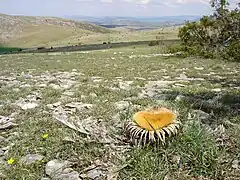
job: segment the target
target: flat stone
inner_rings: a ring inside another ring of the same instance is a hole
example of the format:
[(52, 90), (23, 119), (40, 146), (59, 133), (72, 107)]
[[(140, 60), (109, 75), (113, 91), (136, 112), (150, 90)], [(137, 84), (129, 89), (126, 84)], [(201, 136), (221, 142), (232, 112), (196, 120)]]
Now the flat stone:
[(211, 90), (214, 92), (221, 92), (223, 90), (219, 88), (216, 88)]
[(148, 81), (148, 84), (146, 84), (145, 88), (163, 88), (167, 87), (172, 84), (176, 82), (174, 81), (162, 81), (158, 80), (160, 81)]
[(49, 109), (53, 109), (60, 106), (62, 103), (63, 102), (58, 101), (60, 102), (57, 102), (52, 104), (48, 104), (46, 105)]
[(0, 125), (3, 124), (10, 122), (11, 122), (15, 119), (13, 118), (12, 118), (4, 116), (0, 116)]
[(88, 96), (82, 95), (79, 97), (83, 100), (85, 100), (87, 97)]
[(60, 90), (62, 88), (58, 85), (54, 84), (51, 84), (48, 86), (56, 90)]
[(202, 67), (194, 67), (194, 69), (199, 70), (204, 70), (204, 68)]
[(32, 86), (29, 84), (24, 84), (19, 86), (21, 87), (19, 88), (30, 88)]
[(135, 80), (140, 80), (145, 81), (147, 79), (140, 77), (134, 77)]
[(53, 104), (47, 104), (46, 106), (48, 107), (46, 108), (53, 109)]
[(27, 103), (22, 106), (20, 107), (24, 110), (37, 108), (36, 107), (39, 105), (37, 103)]
[(13, 88), (12, 91), (16, 92), (20, 92), (20, 89), (18, 88)]
[(61, 180), (59, 179), (66, 180), (80, 180), (79, 175), (79, 173), (75, 171), (71, 168), (69, 167), (73, 164), (72, 163), (68, 161), (64, 161), (55, 159), (56, 160), (49, 161), (46, 165), (45, 170), (46, 174), (52, 178), (52, 179)]
[(176, 102), (179, 102), (184, 100), (185, 98), (186, 97), (182, 95), (178, 95), (175, 99)]
[(174, 86), (181, 87), (185, 87), (186, 85), (178, 83), (175, 83)]
[(104, 80), (102, 79), (94, 79), (93, 82), (102, 82)]
[(188, 77), (184, 74), (180, 74), (179, 78), (182, 79), (188, 79)]
[(24, 164), (29, 165), (42, 160), (44, 157), (44, 156), (37, 154), (29, 154), (25, 156), (20, 159), (20, 162)]
[(109, 87), (109, 90), (114, 91), (120, 91), (122, 89), (115, 87)]
[(4, 152), (1, 148), (0, 150), (0, 156), (3, 156), (4, 154)]
[(35, 102), (20, 102), (15, 105), (19, 106), (21, 109), (25, 110), (29, 109), (33, 109), (37, 107), (39, 105)]
[(55, 107), (57, 107), (61, 105), (62, 104), (59, 100), (58, 102), (51, 104)]
[(133, 81), (125, 81), (123, 82), (119, 82), (118, 87), (123, 90), (129, 91), (131, 88), (131, 83), (132, 85)]
[(116, 102), (115, 105), (117, 109), (121, 111), (121, 110), (125, 110), (129, 108), (130, 107), (130, 103), (127, 101), (118, 101), (120, 102)]
[(80, 111), (91, 109), (93, 105), (91, 104), (87, 104), (80, 102), (71, 102), (73, 103), (69, 103), (64, 106), (70, 108), (75, 108), (79, 110)]
[(74, 94), (74, 92), (70, 91), (65, 91), (63, 94), (63, 95), (68, 96), (73, 96)]
[(96, 98), (97, 96), (98, 95), (94, 93), (90, 93), (89, 96), (93, 97), (91, 98)]
[(0, 126), (0, 130), (8, 129), (12, 128), (16, 126), (17, 126), (19, 125), (11, 122), (8, 122), (8, 123), (1, 125)]
[(8, 151), (10, 148), (10, 146), (5, 146), (7, 147), (3, 147), (2, 150), (4, 151)]
[(101, 177), (102, 173), (103, 172), (97, 169), (93, 169), (93, 170), (88, 171), (86, 174), (88, 178), (92, 179), (96, 179)]
[(61, 84), (60, 87), (64, 89), (69, 89), (73, 86), (72, 82), (71, 84), (67, 83), (68, 84)]
[(57, 179), (66, 180), (81, 180), (79, 177), (79, 173), (77, 171), (73, 171), (72, 169), (72, 172), (64, 173), (59, 175)]
[(68, 161), (63, 161), (55, 159), (53, 160), (52, 160), (47, 163), (45, 168), (46, 174), (50, 176), (51, 177), (52, 177), (56, 174), (62, 173), (65, 168), (69, 167), (71, 163)]
[(239, 163), (239, 161), (238, 160), (234, 160), (232, 163), (232, 168), (237, 169), (239, 169), (240, 168)]
[(190, 78), (186, 76), (188, 75), (182, 74), (179, 75), (181, 76), (174, 78), (178, 80), (187, 81), (187, 82), (190, 81), (205, 81), (205, 79), (203, 78)]
[(207, 113), (203, 111), (199, 110), (193, 110), (192, 113), (195, 119), (196, 118), (200, 120), (204, 123), (208, 123), (209, 117), (210, 119), (210, 114)]
[(38, 87), (42, 88), (47, 87), (47, 84), (41, 84), (37, 85)]

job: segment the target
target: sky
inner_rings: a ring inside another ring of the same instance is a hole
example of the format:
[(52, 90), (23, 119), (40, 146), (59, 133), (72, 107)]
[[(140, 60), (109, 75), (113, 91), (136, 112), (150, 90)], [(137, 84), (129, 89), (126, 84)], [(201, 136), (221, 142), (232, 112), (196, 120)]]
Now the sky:
[[(140, 17), (149, 16), (165, 16), (188, 15), (199, 15), (208, 14), (212, 11), (209, 5), (209, 0), (0, 0), (0, 13), (6, 14), (17, 15), (42, 16), (69, 16), (76, 15), (93, 16), (97, 17), (102, 16), (142, 16)], [(230, 0), (232, 4), (236, 4), (240, 0)]]

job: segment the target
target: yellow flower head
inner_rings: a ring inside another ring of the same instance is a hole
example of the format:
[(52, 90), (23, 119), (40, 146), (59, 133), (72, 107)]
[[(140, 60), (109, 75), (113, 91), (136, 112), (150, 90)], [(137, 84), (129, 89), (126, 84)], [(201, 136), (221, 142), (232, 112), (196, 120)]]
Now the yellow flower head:
[(43, 135), (42, 133), (42, 137), (44, 140), (48, 138), (49, 136), (49, 134), (48, 133), (44, 133)]
[(7, 164), (10, 165), (14, 164), (15, 160), (16, 159), (11, 158), (7, 160)]
[(172, 137), (170, 136), (176, 135), (180, 127), (180, 122), (175, 119), (177, 119), (177, 115), (175, 113), (168, 109), (161, 107), (163, 108), (154, 108), (147, 110), (138, 112), (133, 115), (133, 120), (127, 123), (126, 130), (126, 131), (130, 137), (133, 144), (138, 145), (145, 145), (149, 143), (160, 143), (164, 144), (167, 137)]
[(174, 122), (176, 119), (176, 114), (175, 114), (171, 111), (165, 108), (161, 108), (156, 110), (152, 109), (147, 111), (141, 111), (134, 114), (133, 119), (140, 127), (149, 131), (159, 130), (160, 129), (169, 125), (170, 124), (174, 123)]

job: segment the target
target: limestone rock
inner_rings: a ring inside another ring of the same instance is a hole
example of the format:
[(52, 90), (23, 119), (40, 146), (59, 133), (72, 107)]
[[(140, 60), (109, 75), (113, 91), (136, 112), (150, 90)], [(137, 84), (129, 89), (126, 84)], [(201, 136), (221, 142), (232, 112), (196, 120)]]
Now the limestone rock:
[(194, 118), (196, 118), (200, 120), (204, 123), (208, 123), (209, 117), (210, 119), (210, 114), (207, 113), (201, 110), (193, 110), (192, 113)]
[(93, 105), (91, 104), (87, 104), (80, 102), (71, 102), (73, 103), (69, 103), (65, 105), (65, 107), (70, 108), (75, 108), (80, 111), (91, 109)]
[(10, 122), (8, 122), (6, 123), (1, 125), (0, 123), (0, 130), (2, 130), (12, 128), (16, 126), (18, 126), (18, 124)]
[(234, 160), (232, 163), (232, 168), (237, 169), (239, 169), (240, 168), (239, 161), (238, 160)]
[(115, 105), (117, 109), (121, 111), (124, 110), (128, 109), (130, 107), (130, 103), (127, 101), (118, 101), (120, 102), (116, 102)]
[(0, 151), (0, 157), (4, 155), (4, 152), (1, 148)]
[(45, 170), (46, 174), (52, 178), (52, 179), (57, 180), (80, 180), (79, 175), (79, 173), (75, 171), (71, 168), (72, 163), (68, 161), (63, 161), (55, 159), (56, 160), (49, 161), (46, 165)]
[(97, 169), (94, 169), (87, 172), (87, 177), (91, 179), (96, 179), (101, 177), (102, 172), (101, 171)]
[(41, 161), (44, 157), (44, 156), (37, 154), (29, 154), (25, 156), (20, 159), (20, 162), (24, 164), (29, 165), (36, 162)]
[(15, 126), (17, 126), (17, 124), (13, 123), (14, 119), (14, 118), (7, 117), (3, 116), (0, 116), (0, 130), (2, 130), (12, 128)]

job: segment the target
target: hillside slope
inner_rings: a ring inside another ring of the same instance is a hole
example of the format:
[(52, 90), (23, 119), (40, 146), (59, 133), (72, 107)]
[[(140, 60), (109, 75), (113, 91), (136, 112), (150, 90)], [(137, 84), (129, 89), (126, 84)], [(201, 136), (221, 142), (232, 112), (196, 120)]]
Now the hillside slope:
[(58, 18), (52, 17), (37, 17), (17, 16), (13, 16), (2, 14), (0, 14), (0, 45), (3, 46), (27, 47), (40, 46), (61, 45), (72, 44), (64, 39), (73, 39), (70, 37), (75, 37), (79, 38), (75, 42), (81, 43), (81, 37), (83, 37), (94, 34), (100, 34), (112, 32), (109, 30), (95, 25)]

